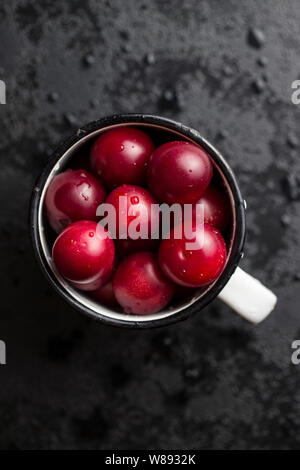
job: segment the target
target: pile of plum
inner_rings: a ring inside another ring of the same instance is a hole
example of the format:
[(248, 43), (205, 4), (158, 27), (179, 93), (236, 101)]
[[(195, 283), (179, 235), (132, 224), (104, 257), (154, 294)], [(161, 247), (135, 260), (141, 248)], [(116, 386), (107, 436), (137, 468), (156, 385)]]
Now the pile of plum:
[[(94, 300), (113, 309), (136, 315), (154, 314), (166, 307), (177, 292), (185, 292), (214, 282), (220, 275), (225, 266), (227, 253), (224, 235), (230, 223), (230, 205), (225, 188), (215, 183), (213, 162), (207, 152), (199, 146), (186, 141), (171, 141), (155, 147), (153, 140), (146, 132), (131, 126), (120, 126), (103, 132), (94, 142), (83, 169), (68, 169), (54, 177), (48, 186), (45, 198), (45, 209), (48, 222), (57, 235), (52, 251), (54, 264), (61, 275), (75, 288), (88, 292)], [(168, 237), (158, 239), (124, 238), (124, 233), (128, 233), (129, 224), (137, 218), (149, 227), (149, 234), (160, 230), (161, 217), (150, 209), (152, 205), (163, 203), (171, 205), (176, 203), (181, 205), (188, 204), (204, 204), (204, 222), (199, 227), (193, 222), (194, 238), (202, 236), (201, 249), (188, 249), (185, 234), (179, 239), (174, 236), (175, 226), (171, 227)], [(102, 225), (97, 210), (104, 203), (114, 205), (116, 216), (116, 238), (112, 237), (106, 226)], [(119, 200), (121, 196), (126, 197), (127, 211), (120, 210)]]

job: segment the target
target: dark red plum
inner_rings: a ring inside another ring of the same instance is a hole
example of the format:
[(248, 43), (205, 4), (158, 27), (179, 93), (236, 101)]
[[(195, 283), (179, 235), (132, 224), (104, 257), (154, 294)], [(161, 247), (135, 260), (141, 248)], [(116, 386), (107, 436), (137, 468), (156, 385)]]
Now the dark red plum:
[(60, 274), (74, 286), (79, 289), (88, 291), (97, 289), (106, 283), (110, 279), (114, 265), (115, 253), (114, 243), (109, 234), (101, 225), (91, 221), (82, 220), (71, 224), (59, 235), (54, 244), (52, 252), (54, 263)]
[[(159, 248), (159, 264), (165, 275), (174, 282), (180, 285), (188, 287), (200, 287), (211, 283), (217, 279), (223, 270), (226, 262), (226, 247), (224, 239), (218, 230), (209, 224), (205, 224), (199, 227), (194, 226), (193, 228), (195, 235), (194, 239), (189, 240), (183, 235), (181, 239), (176, 239), (174, 233), (174, 228), (170, 234), (170, 238), (162, 241)], [(188, 249), (187, 244), (195, 241), (198, 243), (199, 248), (192, 249)]]
[(94, 172), (98, 174), (107, 188), (112, 189), (122, 184), (134, 184), (141, 185), (145, 183), (147, 162), (154, 149), (154, 145), (150, 137), (142, 131), (133, 127), (121, 127), (109, 130), (96, 139), (92, 147), (91, 154), (91, 166)]
[(104, 201), (106, 194), (104, 187), (94, 176), (85, 170), (73, 170), (69, 169), (53, 178), (47, 190), (45, 198), (45, 206), (48, 219), (51, 226), (56, 233), (60, 233), (64, 228), (73, 222), (80, 220), (90, 220), (97, 221), (96, 211), (98, 206)]
[(213, 173), (213, 166), (210, 157), (203, 148), (184, 141), (173, 141), (162, 145), (155, 150), (149, 159), (147, 177), (149, 189), (158, 201), (170, 204), (177, 203), (183, 204), (194, 203), (203, 195), (211, 180)]
[(149, 252), (141, 252), (130, 255), (122, 261), (118, 267), (113, 280), (113, 286), (115, 295), (119, 304), (123, 307), (125, 312), (129, 314), (144, 315), (157, 313), (169, 303), (174, 294), (174, 285), (163, 273), (160, 268), (158, 263), (156, 254)]

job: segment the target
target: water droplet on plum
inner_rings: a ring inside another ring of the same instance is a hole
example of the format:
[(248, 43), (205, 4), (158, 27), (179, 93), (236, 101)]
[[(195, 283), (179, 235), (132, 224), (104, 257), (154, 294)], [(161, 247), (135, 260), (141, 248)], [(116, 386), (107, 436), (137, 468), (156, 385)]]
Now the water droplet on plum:
[(139, 199), (138, 196), (132, 196), (130, 200), (132, 204), (137, 204), (139, 203)]

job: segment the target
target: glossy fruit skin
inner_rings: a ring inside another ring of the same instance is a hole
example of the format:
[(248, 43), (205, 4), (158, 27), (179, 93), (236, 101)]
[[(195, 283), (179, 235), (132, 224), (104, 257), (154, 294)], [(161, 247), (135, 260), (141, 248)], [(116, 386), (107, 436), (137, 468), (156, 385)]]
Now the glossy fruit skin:
[(54, 263), (59, 273), (75, 287), (81, 290), (89, 291), (97, 289), (108, 281), (111, 277), (115, 256), (115, 250), (114, 243), (107, 231), (101, 225), (91, 221), (82, 220), (70, 224), (57, 238), (54, 244), (52, 252)]
[(150, 315), (158, 312), (166, 306), (172, 298), (174, 293), (174, 285), (162, 272), (158, 264), (157, 255), (150, 252), (139, 252), (131, 255), (123, 260), (118, 267), (113, 280), (113, 287), (117, 300), (124, 309), (125, 313), (140, 315)]
[(140, 130), (130, 126), (128, 127), (120, 127), (109, 130), (98, 137), (92, 146), (90, 160), (93, 171), (98, 174), (107, 188), (112, 189), (123, 184), (144, 184), (146, 177), (147, 162), (155, 147), (151, 139), (147, 134)]
[(93, 175), (85, 170), (73, 170), (69, 169), (64, 172), (59, 174), (53, 178), (47, 190), (45, 198), (45, 204), (48, 220), (52, 228), (56, 233), (60, 233), (64, 228), (73, 222), (80, 220), (91, 220), (95, 221), (99, 218), (96, 215), (97, 207), (104, 201), (106, 194), (104, 187)]
[(174, 282), (180, 285), (188, 287), (200, 287), (209, 284), (217, 279), (223, 270), (226, 262), (226, 246), (223, 238), (219, 231), (214, 227), (208, 224), (204, 224), (203, 226), (195, 228), (194, 226), (196, 241), (202, 242), (201, 232), (204, 228), (204, 239), (202, 248), (198, 249), (188, 250), (186, 246), (187, 240), (184, 235), (181, 239), (174, 239), (174, 228), (170, 234), (170, 239), (164, 239), (161, 243), (159, 249), (159, 264), (164, 273)]
[[(155, 213), (151, 218), (151, 207), (153, 204), (157, 204), (155, 200), (147, 190), (141, 187), (133, 185), (122, 185), (112, 191), (106, 199), (105, 203), (114, 205), (116, 213), (116, 232), (117, 238), (122, 238), (119, 236), (121, 232), (127, 234), (128, 241), (132, 241), (131, 246), (140, 241), (145, 249), (148, 244), (152, 247), (154, 242), (150, 239), (151, 235), (151, 227), (155, 231), (159, 229), (159, 214)], [(136, 240), (130, 239), (128, 229), (131, 222), (138, 217), (140, 218), (141, 225), (147, 227), (148, 233), (148, 239), (138, 239)], [(119, 202), (121, 196), (126, 198), (127, 212), (122, 213), (120, 218)]]
[[(229, 224), (231, 211), (228, 196), (226, 196), (225, 190), (223, 191), (214, 186), (209, 186), (202, 197), (198, 200), (196, 204), (204, 204), (204, 222), (214, 226), (222, 232), (225, 231)], [(193, 214), (195, 217), (195, 210), (193, 207)]]
[(112, 281), (108, 281), (107, 283), (91, 293), (91, 297), (98, 302), (103, 305), (104, 305), (109, 308), (114, 309), (120, 309), (120, 306), (117, 301), (114, 293), (113, 288)]
[(210, 157), (204, 149), (188, 142), (180, 141), (173, 141), (162, 145), (153, 152), (148, 163), (147, 179), (149, 189), (158, 201), (170, 204), (176, 203), (185, 204), (196, 202), (203, 194), (207, 188), (211, 180), (213, 173), (213, 166)]

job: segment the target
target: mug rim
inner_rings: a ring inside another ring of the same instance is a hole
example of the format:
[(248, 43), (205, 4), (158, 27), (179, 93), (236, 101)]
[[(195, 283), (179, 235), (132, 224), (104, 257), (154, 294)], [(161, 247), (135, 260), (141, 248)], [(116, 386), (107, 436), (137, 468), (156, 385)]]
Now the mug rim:
[[(246, 230), (245, 219), (245, 205), (235, 176), (231, 168), (220, 152), (196, 130), (179, 122), (163, 117), (150, 114), (131, 113), (129, 114), (116, 114), (93, 121), (80, 128), (68, 138), (61, 142), (47, 162), (35, 184), (32, 193), (30, 205), (30, 233), (34, 252), (38, 262), (44, 274), (57, 293), (76, 309), (92, 318), (110, 325), (129, 328), (150, 328), (168, 325), (183, 320), (202, 309), (214, 299), (226, 285), (239, 263), (242, 256)], [(166, 317), (142, 321), (124, 320), (97, 313), (76, 299), (64, 289), (50, 268), (45, 256), (40, 237), (39, 226), (39, 204), (43, 190), (50, 173), (61, 158), (69, 148), (91, 133), (109, 126), (127, 123), (132, 123), (161, 126), (165, 128), (179, 133), (200, 145), (206, 150), (221, 170), (230, 188), (233, 197), (235, 209), (235, 232), (229, 257), (223, 271), (212, 287), (203, 296), (181, 310)]]

